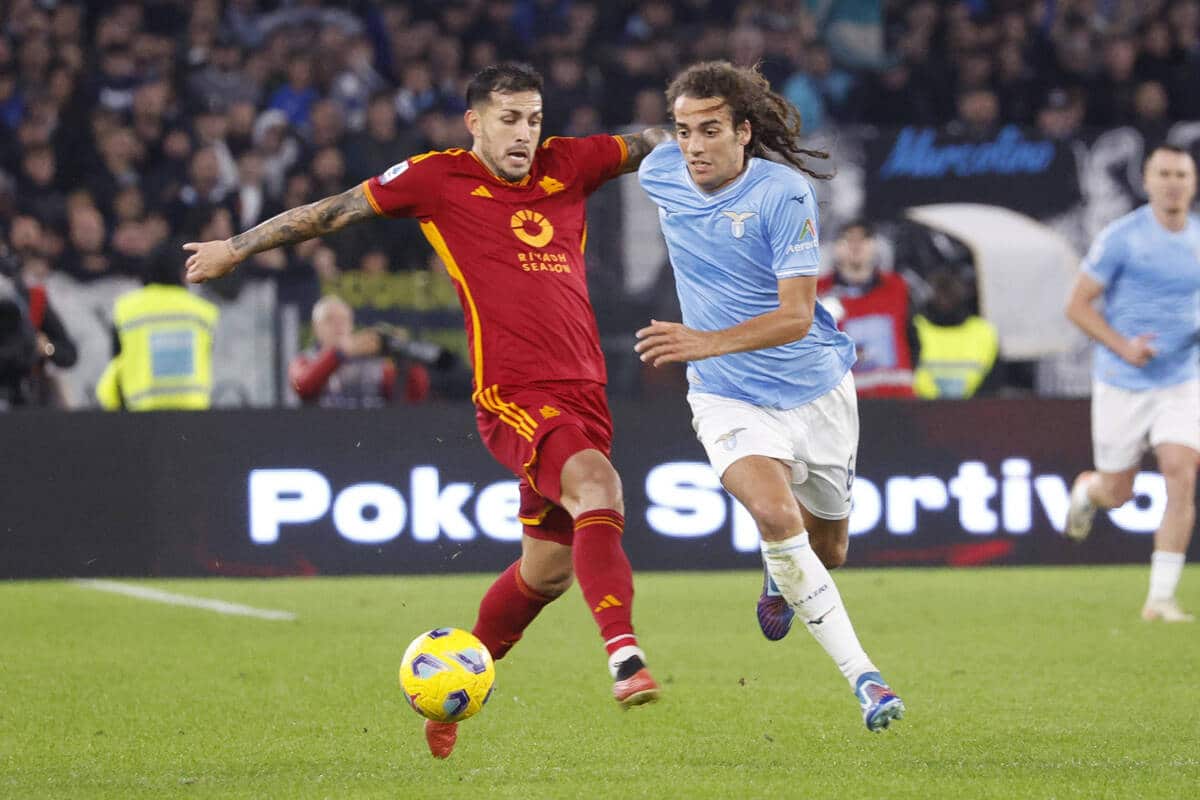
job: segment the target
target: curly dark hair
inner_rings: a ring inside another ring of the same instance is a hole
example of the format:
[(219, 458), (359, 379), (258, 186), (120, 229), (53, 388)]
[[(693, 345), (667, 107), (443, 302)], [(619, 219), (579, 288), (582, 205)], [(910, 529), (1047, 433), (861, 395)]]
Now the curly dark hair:
[(511, 93), (530, 91), (543, 92), (543, 79), (540, 73), (529, 64), (518, 62), (503, 62), (486, 67), (477, 73), (470, 79), (466, 92), (466, 101), (469, 108), (489, 101), (492, 92)]
[(676, 100), (682, 96), (694, 98), (721, 98), (730, 109), (734, 128), (749, 120), (752, 136), (745, 148), (749, 156), (767, 157), (771, 153), (813, 178), (828, 179), (833, 175), (814, 171), (806, 164), (804, 157), (829, 159), (828, 153), (800, 147), (798, 142), (802, 127), (802, 120), (796, 108), (783, 97), (773, 91), (757, 66), (750, 68), (736, 67), (728, 62), (712, 61), (692, 65), (676, 76), (667, 89), (667, 106), (672, 109)]

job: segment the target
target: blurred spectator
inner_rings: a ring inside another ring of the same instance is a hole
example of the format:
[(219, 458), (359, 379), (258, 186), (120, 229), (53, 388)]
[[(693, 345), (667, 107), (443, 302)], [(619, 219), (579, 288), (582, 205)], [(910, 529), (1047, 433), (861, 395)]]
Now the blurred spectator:
[(225, 200), (227, 191), (221, 180), (221, 168), (217, 152), (212, 146), (196, 150), (192, 156), (188, 175), (189, 181), (179, 191), (171, 211), (172, 221), (177, 228), (187, 217), (189, 210), (200, 206), (220, 204)]
[(290, 135), (286, 115), (276, 108), (262, 112), (256, 119), (253, 130), (253, 138), (254, 148), (262, 158), (267, 187), (272, 195), (278, 195), (282, 189), (286, 173), (300, 160), (301, 148), (295, 138)]
[(0, 125), (4, 126), (0, 130), (15, 131), (22, 120), (25, 108), (23, 97), (18, 84), (16, 73), (6, 66), (0, 64)]
[(863, 221), (854, 221), (844, 227), (834, 244), (834, 272), (819, 279), (817, 291), (821, 303), (836, 319), (839, 327), (851, 336), (857, 348), (857, 360), (852, 369), (858, 394), (863, 397), (913, 397), (913, 369), (919, 357), (919, 341), (913, 320), (908, 288), (903, 278), (894, 272), (880, 270), (878, 247), (871, 226)]
[(583, 60), (576, 55), (560, 54), (551, 60), (543, 95), (543, 104), (546, 111), (543, 124), (543, 129), (547, 135), (559, 135), (566, 130), (572, 111), (579, 106), (597, 106), (601, 98), (588, 77)]
[(153, 411), (160, 410), (200, 410), (209, 408), (212, 391), (212, 337), (219, 313), (215, 305), (191, 293), (181, 285), (183, 273), (182, 265), (176, 252), (165, 252), (150, 262), (143, 277), (144, 287), (118, 297), (114, 307), (114, 357), (99, 380), (95, 395), (105, 410)]
[[(430, 389), (430, 372), (420, 360), (437, 367), (450, 367), (457, 359), (437, 345), (411, 341), (403, 331), (385, 326), (354, 331), (353, 311), (342, 299), (334, 295), (326, 295), (313, 306), (312, 317), (314, 346), (293, 359), (288, 371), (291, 385), (305, 404), (331, 408), (371, 408), (402, 400), (409, 403), (421, 402), (428, 397)], [(397, 388), (398, 362), (404, 364), (402, 391)]]
[(203, 69), (192, 73), (188, 81), (188, 88), (193, 103), (198, 107), (214, 108), (240, 102), (257, 103), (260, 95), (260, 87), (243, 69), (243, 52), (231, 35), (218, 37), (207, 64)]
[(132, 108), (134, 91), (140, 81), (137, 75), (137, 66), (132, 53), (128, 46), (115, 44), (102, 50), (100, 60), (100, 68), (95, 80), (93, 92), (97, 102), (102, 107), (112, 111), (124, 112)]
[(1039, 84), (1034, 71), (1024, 55), (1024, 44), (1021, 40), (1003, 42), (996, 54), (996, 72), (995, 79), (997, 95), (1000, 103), (1001, 115), (1005, 121), (1023, 125), (1030, 125), (1034, 122), (1038, 102)]
[(363, 36), (350, 41), (342, 59), (342, 69), (330, 83), (330, 97), (338, 103), (344, 115), (346, 128), (352, 131), (361, 131), (365, 123), (368, 103), (376, 93), (386, 88), (386, 82), (374, 66), (374, 50), (369, 40)]
[(121, 127), (107, 131), (99, 141), (100, 163), (95, 165), (86, 180), (86, 185), (98, 207), (110, 213), (117, 193), (125, 187), (137, 185), (140, 180), (139, 163), (142, 157), (142, 145), (130, 129)]
[(1048, 138), (1063, 141), (1078, 135), (1086, 115), (1086, 108), (1081, 90), (1075, 89), (1066, 89), (1055, 87), (1048, 92), (1037, 116), (1037, 127), (1039, 132)]
[(46, 288), (41, 285), (28, 286), (21, 276), (21, 259), (0, 241), (0, 410), (24, 406), (59, 407), (63, 405), (53, 376), (47, 367), (69, 368), (76, 362), (78, 350), (49, 301)]
[(343, 147), (348, 175), (356, 180), (380, 174), (395, 162), (399, 153), (412, 152), (413, 148), (405, 147), (405, 142), (400, 139), (400, 133), (397, 123), (397, 113), (391, 92), (381, 92), (371, 98), (366, 111), (366, 122), (363, 132), (347, 137)]
[(985, 140), (994, 136), (999, 126), (1000, 118), (999, 102), (994, 92), (987, 87), (967, 88), (959, 93), (957, 100), (957, 116), (947, 125), (947, 130), (954, 135), (974, 140)]
[(245, 151), (238, 160), (238, 181), (230, 199), (235, 216), (234, 223), (238, 230), (246, 230), (279, 212), (272, 206), (267, 192), (262, 157), (255, 151)]
[(62, 269), (79, 280), (91, 280), (109, 275), (114, 272), (114, 263), (110, 252), (107, 248), (107, 233), (103, 216), (91, 204), (81, 204), (68, 210), (68, 247), (63, 259)]
[(800, 111), (804, 133), (813, 133), (826, 125), (828, 116), (841, 117), (854, 87), (854, 78), (847, 72), (835, 66), (828, 48), (817, 43), (807, 47), (801, 58), (802, 68), (791, 76), (783, 85), (782, 94)]
[(1167, 132), (1171, 122), (1168, 116), (1169, 99), (1165, 87), (1157, 81), (1147, 81), (1138, 85), (1135, 91), (1133, 101), (1133, 122), (1145, 140), (1147, 151), (1166, 141)]
[(429, 65), (420, 61), (414, 61), (404, 66), (400, 85), (395, 94), (395, 111), (404, 122), (413, 123), (424, 111), (436, 109), (442, 100), (441, 94), (433, 82), (433, 74)]
[(996, 388), (997, 379), (995, 370), (998, 354), (998, 334), (993, 324), (971, 312), (971, 298), (966, 282), (954, 271), (944, 270), (931, 275), (928, 282), (932, 293), (923, 313), (914, 317), (919, 343), (919, 356), (913, 391), (921, 398), (961, 399), (988, 393)]
[(312, 105), (320, 96), (313, 84), (313, 64), (310, 58), (299, 53), (293, 53), (289, 58), (286, 71), (288, 81), (272, 94), (268, 103), (268, 108), (281, 111), (292, 126), (306, 127)]
[(307, 141), (310, 148), (314, 151), (329, 147), (337, 147), (340, 143), (345, 132), (344, 112), (334, 101), (327, 99), (322, 99), (313, 104), (310, 113)]
[(1112, 127), (1130, 123), (1134, 117), (1135, 69), (1137, 54), (1136, 42), (1131, 36), (1115, 35), (1106, 40), (1103, 53), (1103, 65), (1097, 77), (1090, 82), (1087, 94), (1087, 120), (1089, 124)]
[(194, 117), (193, 127), (196, 150), (209, 150), (216, 159), (218, 175), (217, 183), (221, 191), (228, 191), (237, 181), (237, 166), (234, 156), (225, 139), (228, 129), (228, 118), (223, 104), (198, 109)]
[(1156, 81), (1163, 85), (1169, 85), (1173, 73), (1172, 58), (1172, 42), (1171, 31), (1165, 19), (1153, 18), (1145, 21), (1140, 31), (1140, 39), (1141, 49), (1136, 62), (1135, 72), (1138, 82)]
[(53, 149), (47, 145), (38, 145), (26, 149), (21, 160), (21, 170), (18, 181), (19, 206), (25, 212), (30, 214), (49, 225), (60, 227), (64, 225), (66, 220), (65, 196), (62, 191), (57, 175), (57, 160)]

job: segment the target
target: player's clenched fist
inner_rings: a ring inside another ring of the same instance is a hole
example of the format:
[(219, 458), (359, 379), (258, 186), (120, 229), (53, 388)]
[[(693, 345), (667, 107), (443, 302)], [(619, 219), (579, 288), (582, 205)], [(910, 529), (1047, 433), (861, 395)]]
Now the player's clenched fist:
[(183, 249), (192, 252), (186, 263), (186, 278), (189, 283), (200, 283), (224, 276), (234, 269), (241, 260), (229, 240), (214, 240), (206, 242), (190, 242), (183, 245)]

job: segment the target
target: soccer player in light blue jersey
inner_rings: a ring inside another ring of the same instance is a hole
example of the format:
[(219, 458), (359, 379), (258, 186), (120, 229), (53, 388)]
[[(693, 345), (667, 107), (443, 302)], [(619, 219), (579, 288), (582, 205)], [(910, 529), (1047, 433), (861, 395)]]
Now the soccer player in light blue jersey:
[[(818, 212), (803, 157), (825, 155), (797, 147), (800, 116), (756, 71), (714, 61), (689, 67), (672, 82), (666, 95), (674, 116), (676, 140), (655, 148), (639, 168), (640, 183), (656, 204), (675, 276), (683, 323), (655, 321), (637, 332), (641, 360), (654, 365), (686, 361), (694, 428), (725, 488), (747, 508), (759, 528), (766, 575), (758, 607), (759, 625), (769, 640), (783, 638), (797, 613), (849, 682), (859, 700), (867, 728), (877, 732), (902, 715), (905, 705), (885, 682), (859, 642), (828, 568), (844, 564), (859, 425), (853, 379), (854, 345), (817, 301)], [(788, 163), (766, 160), (768, 152)]]
[[(1191, 622), (1195, 618), (1181, 609), (1175, 598), (1195, 520), (1195, 483), (1200, 454), (1200, 374), (1197, 337), (1200, 332), (1200, 221), (1188, 213), (1197, 191), (1197, 166), (1188, 151), (1163, 145), (1152, 151), (1144, 166), (1144, 186), (1150, 202), (1112, 223), (1095, 240), (1071, 293), (1066, 311), (1068, 317), (1096, 342), (1091, 415), (1095, 471), (1083, 472), (1074, 482), (1065, 533), (1077, 541), (1087, 537), (1097, 508), (1117, 508), (1132, 498), (1134, 481), (1146, 449), (1153, 448), (1166, 486), (1167, 504), (1154, 540), (1148, 595), (1141, 614), (1146, 621)], [(1092, 304), (1103, 295), (1103, 314)]]

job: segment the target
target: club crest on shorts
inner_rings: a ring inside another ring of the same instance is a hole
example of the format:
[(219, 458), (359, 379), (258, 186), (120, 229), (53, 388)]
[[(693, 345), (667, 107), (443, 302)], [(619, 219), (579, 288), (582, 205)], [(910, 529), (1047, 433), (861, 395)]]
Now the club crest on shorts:
[(728, 451), (732, 451), (736, 449), (737, 445), (737, 434), (747, 429), (744, 427), (738, 427), (720, 436), (715, 440), (714, 444), (720, 444)]
[(742, 213), (733, 211), (722, 211), (721, 214), (727, 217), (731, 220), (731, 232), (734, 238), (741, 239), (745, 234), (745, 221), (757, 215), (757, 212), (746, 212)]

